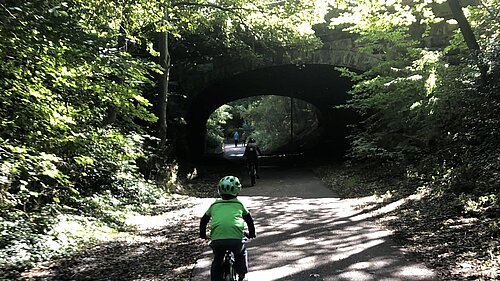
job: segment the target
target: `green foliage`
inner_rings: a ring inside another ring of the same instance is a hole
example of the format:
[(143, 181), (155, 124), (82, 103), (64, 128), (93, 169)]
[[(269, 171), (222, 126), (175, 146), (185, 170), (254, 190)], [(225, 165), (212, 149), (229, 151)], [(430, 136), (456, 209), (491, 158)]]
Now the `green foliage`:
[[(151, 105), (143, 96), (143, 91), (154, 84), (150, 75), (158, 70), (155, 64), (136, 57), (117, 48), (120, 29), (108, 16), (115, 15), (116, 9), (107, 14), (90, 13), (102, 8), (101, 4), (88, 1), (5, 1), (0, 6), (0, 57), (2, 61), (0, 65), (0, 227), (1, 237), (0, 246), (1, 272), (32, 265), (79, 244), (70, 239), (65, 244), (51, 232), (53, 225), (61, 220), (60, 213), (93, 216), (97, 225), (103, 221), (114, 227), (120, 227), (124, 224), (120, 209), (126, 204), (150, 202), (158, 192), (153, 192), (151, 187), (145, 188), (135, 162), (143, 156), (143, 131), (137, 122), (154, 122), (156, 118), (150, 111)], [(123, 25), (131, 31), (139, 27)], [(50, 244), (55, 249), (47, 249)]]
[(318, 126), (317, 122), (316, 109), (311, 105), (303, 101), (295, 99), (293, 103), (293, 110), (291, 106), (290, 98), (278, 96), (260, 96), (247, 105), (246, 109), (241, 114), (250, 130), (251, 136), (257, 140), (263, 151), (271, 151), (279, 149), (291, 143), (291, 109), (293, 112), (293, 128), (294, 138), (299, 138), (312, 133)]
[[(290, 105), (290, 98), (278, 96), (258, 96), (235, 101), (221, 107), (212, 114), (207, 122), (207, 135), (208, 147), (219, 147), (225, 137), (232, 137), (233, 132), (237, 129), (240, 133), (245, 132), (248, 137), (252, 137), (256, 139), (263, 150), (270, 152), (280, 149), (290, 144)], [(301, 139), (308, 136), (318, 128), (316, 110), (312, 105), (300, 100), (295, 99), (293, 104), (294, 124), (294, 138)], [(276, 124), (283, 124), (277, 127)]]
[[(464, 220), (474, 221), (473, 231), (478, 231), (480, 239), (471, 242), (480, 254), (485, 251), (498, 252), (499, 219), (500, 153), (498, 142), (500, 138), (499, 35), (499, 25), (498, 0), (484, 1), (484, 6), (469, 7), (469, 20), (484, 53), (478, 55), (470, 52), (464, 43), (460, 30), (455, 30), (447, 45), (430, 48), (427, 44), (434, 24), (441, 21), (424, 2), (416, 1), (408, 6), (393, 0), (399, 6), (375, 7), (368, 8), (352, 4), (343, 8), (353, 15), (363, 15), (360, 21), (343, 21), (343, 27), (359, 36), (360, 50), (379, 58), (374, 67), (362, 74), (356, 74), (344, 69), (345, 74), (353, 78), (356, 83), (351, 93), (352, 97), (348, 106), (355, 109), (366, 118), (356, 127), (352, 136), (351, 160), (369, 167), (382, 167), (394, 173), (412, 171), (409, 181), (429, 187), (429, 197), (414, 205), (422, 207), (422, 219), (412, 219), (412, 225), (404, 227), (420, 231), (411, 238), (435, 245), (438, 253), (441, 241), (433, 241), (434, 236), (444, 240), (449, 233), (436, 232), (455, 224), (460, 226)], [(452, 258), (475, 261), (485, 267), (494, 267), (498, 262), (493, 253), (479, 258), (455, 252)], [(438, 210), (444, 213), (447, 208), (452, 212), (443, 216), (442, 227), (438, 228), (430, 227), (432, 236), (421, 234), (429, 226), (424, 226), (418, 221), (434, 220)], [(487, 80), (481, 79), (480, 68), (485, 65), (488, 69)], [(408, 27), (421, 27), (422, 33), (410, 33)], [(452, 239), (450, 244), (462, 247), (464, 242)], [(379, 10), (391, 11), (397, 9), (404, 11), (389, 15)], [(453, 230), (451, 237), (462, 237), (460, 231)], [(404, 19), (416, 19), (406, 24)], [(411, 209), (413, 204), (408, 204), (405, 208)], [(412, 16), (400, 18), (405, 13)], [(416, 214), (412, 210), (407, 214)]]
[(0, 241), (1, 248), (0, 255), (0, 278), (8, 280), (15, 279), (20, 272), (25, 268), (30, 267), (39, 262), (52, 258), (71, 254), (83, 246), (102, 238), (104, 235), (108, 236), (113, 234), (115, 231), (101, 223), (98, 219), (75, 215), (57, 215), (53, 213), (57, 206), (51, 206), (40, 212), (31, 214), (28, 217), (24, 212), (18, 211), (12, 212), (7, 216), (3, 216), (0, 222), (0, 230), (2, 234)]
[[(54, 224), (66, 220), (79, 220), (88, 216), (95, 218), (91, 224), (99, 225), (103, 222), (117, 229), (123, 226), (123, 213), (126, 205), (139, 206), (143, 203), (152, 202), (163, 193), (143, 181), (136, 162), (144, 163), (149, 172), (168, 169), (163, 166), (168, 150), (158, 151), (144, 145), (155, 143), (150, 126), (156, 119), (149, 101), (157, 96), (154, 78), (163, 71), (155, 62), (159, 54), (156, 48), (158, 31), (168, 31), (171, 36), (173, 61), (177, 65), (191, 65), (212, 60), (222, 56), (248, 62), (274, 52), (275, 48), (287, 48), (291, 46), (311, 47), (318, 42), (307, 28), (297, 29), (304, 19), (308, 20), (306, 27), (314, 22), (308, 1), (296, 1), (271, 4), (267, 1), (195, 1), (189, 2), (167, 1), (133, 1), (61, 0), (47, 1), (29, 0), (25, 1), (3, 1), (0, 5), (0, 138), (0, 205), (2, 238), (0, 248), (3, 271), (30, 265), (77, 245), (77, 232), (68, 232), (69, 237), (75, 233), (75, 239), (61, 238), (51, 230)], [(224, 109), (209, 125), (214, 133), (209, 138), (215, 143), (221, 140), (221, 125), (230, 117)], [(50, 243), (60, 245), (49, 251), (43, 247)], [(166, 11), (169, 19), (163, 18)], [(65, 213), (72, 218), (64, 218)]]
[(208, 148), (216, 150), (220, 149), (225, 137), (224, 128), (228, 120), (232, 118), (232, 114), (229, 112), (231, 107), (230, 105), (223, 105), (216, 110), (212, 113), (207, 121), (207, 144)]
[[(103, 178), (112, 181), (111, 175), (134, 168), (134, 161), (142, 154), (137, 150), (141, 141), (136, 133), (127, 133), (139, 129), (134, 120), (154, 121), (155, 117), (148, 111), (149, 103), (141, 95), (142, 83), (152, 83), (148, 76), (151, 64), (132, 57), (128, 54), (110, 48), (116, 38), (104, 38), (92, 32), (86, 32), (78, 16), (79, 6), (68, 5), (64, 2), (41, 5), (29, 1), (17, 6), (6, 6), (2, 11), (5, 21), (2, 30), (0, 55), (5, 63), (0, 66), (2, 75), (1, 84), (2, 91), (0, 112), (2, 121), (0, 138), (3, 164), (3, 177), (7, 179), (1, 190), (19, 198), (24, 210), (31, 210), (46, 202), (60, 202), (60, 197), (64, 192), (67, 197), (79, 193), (82, 187), (102, 184)], [(103, 129), (108, 122), (107, 115), (109, 111), (119, 112), (119, 116), (114, 124)], [(20, 208), (19, 203), (12, 205)]]
[(460, 199), (465, 207), (464, 208), (466, 212), (479, 213), (483, 213), (492, 210), (497, 211), (500, 207), (500, 199), (494, 194), (485, 195), (474, 198), (470, 195), (464, 195), (466, 194), (460, 196)]
[(283, 54), (287, 51), (295, 48), (312, 49), (319, 45), (319, 41), (314, 35), (311, 26), (320, 20), (310, 0), (303, 0), (290, 2), (286, 1), (271, 3), (264, 1), (233, 0), (229, 1), (210, 1), (202, 0), (189, 2), (175, 2), (169, 3), (169, 23), (167, 28), (173, 36), (172, 45), (172, 57), (176, 64), (206, 63), (219, 59), (231, 60), (240, 64), (257, 64), (261, 62)]
[[(253, 128), (252, 137), (257, 140), (262, 150), (267, 151), (271, 151), (276, 148), (282, 146), (290, 141), (290, 103), (289, 99), (277, 96), (263, 96), (262, 98), (256, 101), (249, 106), (244, 117), (249, 125)], [(276, 124), (280, 124), (280, 126), (276, 126)]]
[[(485, 91), (479, 80), (478, 62), (471, 61), (459, 32), (450, 44), (433, 50), (425, 46), (433, 23), (443, 21), (432, 13), (432, 6), (418, 1), (407, 3), (395, 1), (390, 4), (374, 6), (351, 3), (342, 8), (355, 19), (341, 21), (345, 29), (358, 34), (361, 51), (379, 57), (374, 67), (362, 74), (345, 72), (356, 81), (349, 106), (364, 114), (365, 118), (352, 137), (353, 143), (352, 156), (360, 160), (393, 165), (421, 163), (431, 171), (433, 166), (452, 168), (455, 174), (453, 186), (458, 186), (465, 179), (474, 181), (479, 178), (485, 178), (486, 174), (493, 176), (498, 152), (494, 144), (498, 134), (498, 77), (498, 44), (490, 40), (482, 40), (486, 51), (483, 58), (490, 68), (492, 80)], [(498, 23), (498, 14), (488, 12), (484, 7), (469, 7), (480, 38), (497, 38), (499, 30), (494, 28)], [(409, 27), (418, 28), (425, 31), (419, 34), (411, 33)], [(492, 0), (489, 7), (496, 7)], [(359, 13), (366, 16), (359, 18)]]

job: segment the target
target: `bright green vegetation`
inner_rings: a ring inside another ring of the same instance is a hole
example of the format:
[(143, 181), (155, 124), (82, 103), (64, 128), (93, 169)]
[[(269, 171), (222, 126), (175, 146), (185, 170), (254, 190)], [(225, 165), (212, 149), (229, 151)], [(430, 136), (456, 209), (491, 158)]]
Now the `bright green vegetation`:
[[(423, 44), (432, 25), (441, 21), (439, 17), (433, 17), (430, 8), (424, 5), (406, 6), (390, 6), (395, 9), (395, 13), (386, 13), (387, 7), (375, 5), (358, 21), (341, 23), (360, 36), (359, 42), (364, 45), (367, 52), (377, 52), (382, 60), (380, 64), (362, 74), (348, 73), (357, 83), (354, 88), (349, 106), (364, 114), (366, 120), (357, 126), (352, 138), (353, 148), (350, 155), (359, 162), (369, 165), (385, 166), (409, 175), (430, 181), (432, 186), (431, 192), (437, 196), (452, 194), (467, 202), (464, 211), (487, 209), (498, 210), (500, 206), (500, 145), (500, 99), (499, 78), (500, 74), (499, 13), (497, 1), (490, 1), (481, 6), (468, 7), (469, 19), (474, 28), (481, 53), (466, 47), (460, 29), (456, 31), (448, 46), (442, 49), (429, 49)], [(488, 210), (488, 214), (498, 221), (491, 224), (492, 235), (498, 235), (499, 214)], [(417, 25), (424, 31), (417, 37), (409, 32)], [(346, 6), (342, 11), (348, 14), (357, 10)]]
[(155, 200), (154, 192), (144, 183), (136, 165), (137, 160), (147, 158), (148, 148), (144, 145), (146, 139), (151, 139), (147, 132), (140, 129), (137, 122), (154, 122), (157, 118), (149, 111), (150, 105), (142, 93), (154, 84), (150, 73), (159, 70), (153, 63), (132, 57), (130, 53), (118, 51), (116, 37), (111, 28), (106, 32), (102, 29), (105, 17), (93, 17), (90, 8), (80, 3), (66, 3), (54, 1), (8, 1), (0, 6), (2, 24), (0, 30), (0, 92), (0, 233), (0, 274), (15, 273), (15, 268), (22, 268), (72, 249), (102, 233), (111, 233), (122, 226), (122, 213), (124, 206), (132, 202), (137, 205)]
[[(253, 129), (252, 136), (259, 141), (259, 145), (266, 151), (272, 151), (278, 149), (284, 149), (289, 144), (295, 141), (307, 142), (306, 137), (314, 136), (317, 132), (315, 131), (318, 127), (318, 122), (314, 106), (303, 101), (296, 99), (285, 98), (277, 96), (265, 96), (260, 99), (248, 105), (247, 109), (243, 115), (247, 121), (248, 126)], [(288, 150), (294, 150), (293, 145)]]

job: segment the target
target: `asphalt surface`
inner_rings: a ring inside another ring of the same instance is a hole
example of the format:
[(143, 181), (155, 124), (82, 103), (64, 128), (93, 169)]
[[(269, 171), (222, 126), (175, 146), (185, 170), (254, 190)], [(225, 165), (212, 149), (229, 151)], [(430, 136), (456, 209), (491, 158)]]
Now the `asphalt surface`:
[[(376, 224), (366, 210), (355, 207), (362, 203), (362, 199), (340, 199), (329, 189), (307, 168), (268, 166), (263, 166), (260, 172), (261, 176), (255, 187), (245, 187), (239, 197), (253, 215), (256, 224), (257, 238), (248, 242), (249, 260), (249, 271), (247, 281), (335, 280), (366, 281), (385, 280), (389, 281), (404, 280), (412, 281), (421, 280), (438, 280), (435, 273), (413, 259), (411, 255), (393, 241), (390, 231), (383, 229)], [(209, 246), (197, 263), (191, 281), (203, 281), (210, 280), (209, 274), (212, 255)], [(203, 201), (197, 211), (200, 217), (214, 199)], [(232, 148), (233, 157), (237, 156), (238, 149)], [(242, 174), (242, 182), (249, 181)]]

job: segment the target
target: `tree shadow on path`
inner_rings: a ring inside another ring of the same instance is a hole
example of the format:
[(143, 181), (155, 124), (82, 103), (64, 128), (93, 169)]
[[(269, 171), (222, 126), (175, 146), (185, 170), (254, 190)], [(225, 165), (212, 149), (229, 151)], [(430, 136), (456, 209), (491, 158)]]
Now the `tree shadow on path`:
[[(26, 272), (20, 280), (47, 281), (64, 281), (103, 280), (130, 281), (134, 280), (153, 281), (183, 281), (190, 280), (192, 268), (202, 251), (203, 243), (197, 239), (198, 231), (198, 218), (193, 216), (193, 211), (184, 213), (174, 211), (169, 217), (159, 217), (151, 224), (161, 225), (150, 229), (140, 229), (134, 232), (130, 232), (111, 241), (104, 241), (83, 251), (75, 253), (46, 266)], [(151, 219), (148, 215), (139, 218), (144, 223)]]
[[(398, 246), (392, 239), (391, 232), (380, 228), (364, 210), (354, 207), (360, 203), (358, 199), (340, 200), (311, 173), (297, 169), (270, 173), (262, 172), (264, 180), (259, 181), (257, 186), (244, 190), (240, 199), (247, 205), (255, 219), (258, 238), (248, 242), (250, 271), (247, 276), (249, 281), (284, 280), (404, 280), (410, 281), (425, 280), (438, 280), (434, 272), (414, 261), (413, 257)], [(209, 268), (211, 260), (211, 252), (207, 249), (194, 271), (193, 281), (209, 280)]]

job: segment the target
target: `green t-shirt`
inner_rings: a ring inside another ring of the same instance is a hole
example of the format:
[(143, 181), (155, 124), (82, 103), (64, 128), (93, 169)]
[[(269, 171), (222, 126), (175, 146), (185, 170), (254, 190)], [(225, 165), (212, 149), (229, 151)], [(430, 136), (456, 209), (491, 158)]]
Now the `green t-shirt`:
[(243, 239), (244, 221), (243, 216), (244, 216), (250, 213), (243, 204), (236, 198), (227, 200), (217, 199), (209, 208), (205, 214), (211, 217), (211, 240), (234, 239)]

